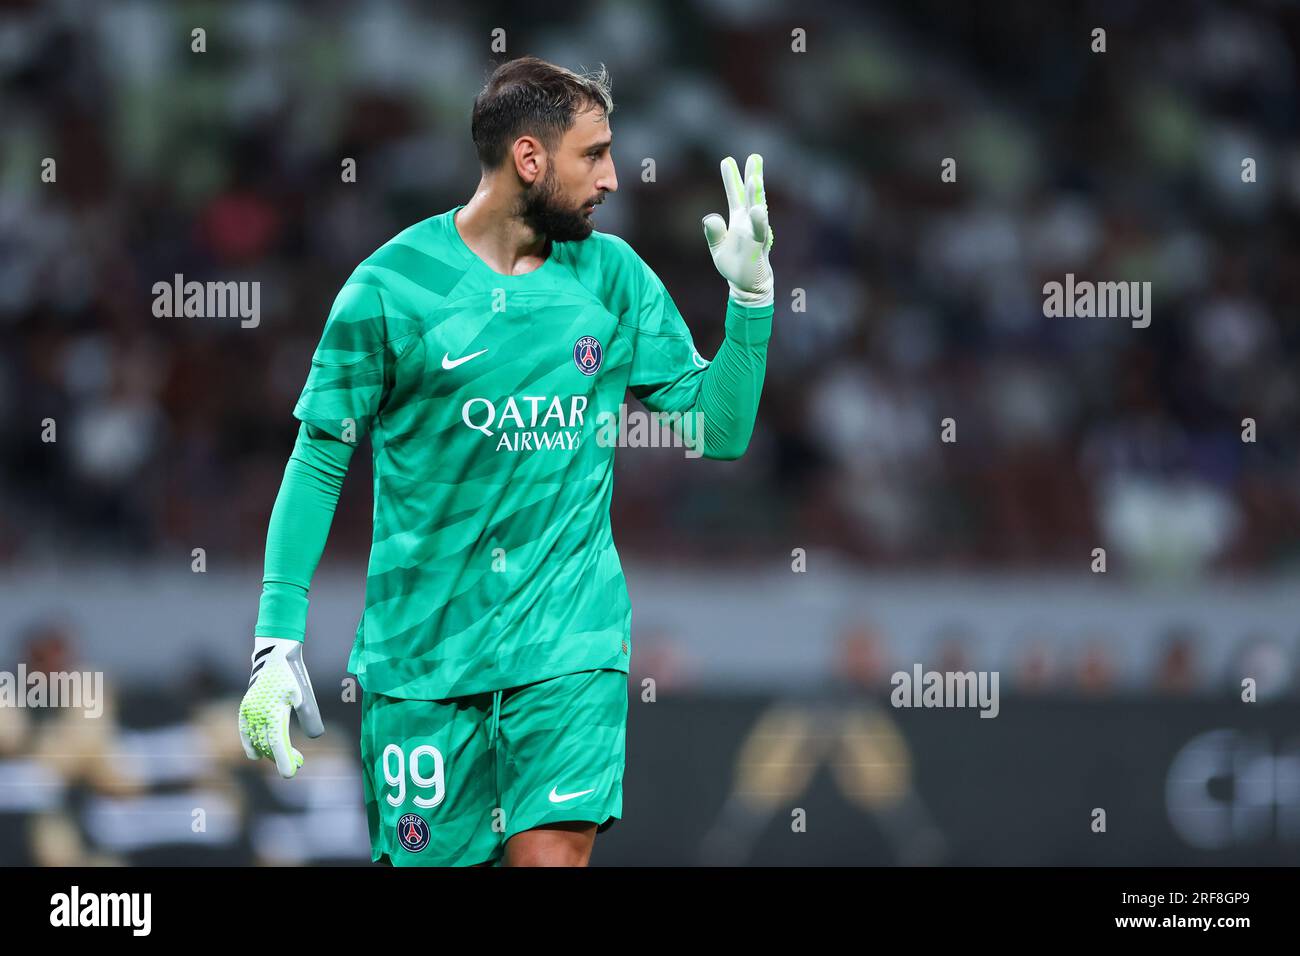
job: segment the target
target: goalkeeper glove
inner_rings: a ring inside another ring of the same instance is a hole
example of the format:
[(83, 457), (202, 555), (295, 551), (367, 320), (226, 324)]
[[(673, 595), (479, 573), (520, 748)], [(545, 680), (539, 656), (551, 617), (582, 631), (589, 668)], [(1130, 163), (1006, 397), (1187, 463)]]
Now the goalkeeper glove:
[(304, 761), (303, 754), (291, 745), (289, 734), (289, 713), (291, 708), (296, 712), (303, 731), (311, 738), (322, 736), (324, 728), (302, 656), (302, 641), (288, 639), (257, 637), (253, 654), (251, 679), (239, 709), (239, 731), (244, 750), (249, 759), (272, 758), (282, 778), (292, 778)]
[(716, 268), (729, 284), (731, 298), (739, 304), (752, 307), (771, 305), (774, 301), (773, 276), (766, 256), (774, 240), (769, 222), (762, 175), (762, 156), (753, 153), (748, 157), (743, 182), (734, 158), (728, 156), (720, 164), (729, 207), (729, 221), (725, 222), (719, 214), (710, 214), (701, 221)]

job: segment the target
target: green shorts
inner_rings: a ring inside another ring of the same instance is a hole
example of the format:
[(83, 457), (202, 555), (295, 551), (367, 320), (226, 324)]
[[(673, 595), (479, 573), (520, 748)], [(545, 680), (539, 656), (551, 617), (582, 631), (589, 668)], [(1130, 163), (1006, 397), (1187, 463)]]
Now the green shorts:
[(363, 691), (361, 726), (362, 775), (373, 861), (386, 857), (393, 865), (458, 866), (500, 861), (506, 841), (515, 834), (546, 823), (590, 820), (602, 832), (621, 816), (629, 676), (623, 671), (603, 669), (579, 672), (500, 691), (434, 701), (393, 698)]

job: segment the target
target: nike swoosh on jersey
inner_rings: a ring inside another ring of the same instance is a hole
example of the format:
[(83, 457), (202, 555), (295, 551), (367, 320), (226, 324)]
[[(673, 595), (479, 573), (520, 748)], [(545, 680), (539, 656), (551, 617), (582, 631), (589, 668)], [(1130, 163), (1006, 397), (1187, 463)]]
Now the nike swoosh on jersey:
[(558, 794), (554, 786), (549, 796), (550, 801), (554, 803), (562, 802), (594, 792), (594, 788), (578, 792), (566, 794)]
[(445, 370), (450, 370), (484, 353), (488, 350), (486, 348), (479, 351), (455, 360), (451, 359), (449, 353), (444, 353), (442, 360), (442, 368)]

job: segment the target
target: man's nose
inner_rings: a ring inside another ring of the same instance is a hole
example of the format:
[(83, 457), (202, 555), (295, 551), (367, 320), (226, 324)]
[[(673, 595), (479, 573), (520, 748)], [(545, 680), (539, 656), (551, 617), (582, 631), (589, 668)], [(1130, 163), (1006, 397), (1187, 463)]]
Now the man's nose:
[(617, 176), (613, 165), (611, 164), (608, 172), (597, 181), (596, 185), (598, 189), (610, 192), (616, 192), (618, 188)]

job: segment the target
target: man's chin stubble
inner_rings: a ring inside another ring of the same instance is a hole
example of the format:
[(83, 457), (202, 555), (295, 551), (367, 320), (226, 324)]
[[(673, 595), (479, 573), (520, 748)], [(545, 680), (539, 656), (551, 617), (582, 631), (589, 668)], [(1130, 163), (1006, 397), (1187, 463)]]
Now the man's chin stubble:
[(545, 236), (553, 242), (566, 242), (581, 241), (590, 237), (595, 225), (583, 215), (563, 214), (559, 215), (553, 214), (530, 223), (534, 230)]
[(534, 203), (526, 195), (521, 201), (519, 209), (519, 217), (535, 232), (548, 238), (553, 242), (581, 241), (587, 239), (594, 230), (594, 222), (583, 214), (581, 207), (577, 212), (559, 211), (545, 204), (544, 196), (542, 203)]

